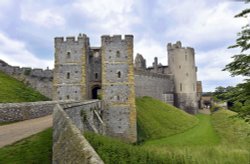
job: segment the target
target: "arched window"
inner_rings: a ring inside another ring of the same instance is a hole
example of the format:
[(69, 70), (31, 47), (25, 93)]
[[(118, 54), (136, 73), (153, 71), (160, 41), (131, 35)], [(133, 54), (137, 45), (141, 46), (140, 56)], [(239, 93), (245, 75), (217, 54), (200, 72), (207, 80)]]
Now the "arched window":
[(119, 70), (117, 73), (118, 78), (121, 78), (121, 72)]
[(95, 73), (95, 79), (98, 79), (98, 73)]

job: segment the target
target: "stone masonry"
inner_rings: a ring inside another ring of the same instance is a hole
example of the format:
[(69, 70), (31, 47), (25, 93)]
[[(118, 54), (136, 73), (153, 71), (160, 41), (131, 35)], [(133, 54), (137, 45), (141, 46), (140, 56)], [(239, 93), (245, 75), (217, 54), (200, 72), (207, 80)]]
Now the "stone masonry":
[(194, 48), (183, 48), (180, 41), (175, 44), (168, 44), (168, 58), (169, 66), (164, 66), (159, 63), (156, 56), (152, 67), (146, 67), (146, 61), (141, 54), (137, 54), (134, 66), (133, 61), (133, 35), (126, 35), (123, 39), (121, 35), (109, 36), (105, 35), (101, 37), (101, 47), (90, 47), (89, 38), (84, 34), (80, 34), (76, 40), (75, 37), (59, 38), (55, 38), (55, 59), (53, 100), (66, 100), (71, 99), (79, 101), (90, 99), (102, 98), (104, 105), (104, 109), (101, 116), (106, 126), (106, 134), (123, 139), (129, 142), (136, 142), (136, 120), (135, 97), (150, 96), (176, 106), (190, 113), (197, 114), (198, 107), (196, 69), (194, 55)]

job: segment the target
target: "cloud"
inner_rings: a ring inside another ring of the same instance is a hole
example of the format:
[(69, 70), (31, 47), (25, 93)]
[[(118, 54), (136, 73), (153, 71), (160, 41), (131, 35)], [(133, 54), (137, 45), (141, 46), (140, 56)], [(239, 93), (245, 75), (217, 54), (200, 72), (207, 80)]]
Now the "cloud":
[(166, 47), (162, 46), (161, 48), (161, 44), (154, 40), (146, 37), (139, 40), (137, 41), (139, 42), (134, 43), (134, 55), (135, 57), (137, 52), (138, 53), (142, 54), (145, 59), (146, 59), (147, 65), (148, 66), (152, 66), (153, 60), (154, 62), (154, 57), (158, 57), (158, 62), (165, 65), (167, 64), (167, 54)]
[(115, 1), (111, 0), (92, 0), (90, 1), (78, 0), (71, 6), (73, 6), (73, 10), (75, 10), (79, 12), (77, 13), (92, 20), (93, 21), (87, 23), (90, 29), (98, 29), (99, 33), (108, 33), (113, 34), (118, 33), (122, 34), (129, 33), (133, 32), (132, 25), (136, 24), (140, 22), (140, 18), (134, 15), (133, 14), (133, 6), (135, 5), (135, 1), (131, 0), (119, 0)]
[(225, 1), (220, 2), (222, 3), (214, 3), (217, 5), (212, 5), (208, 2), (204, 1), (192, 1), (196, 3), (188, 1), (176, 5), (177, 2), (172, 2), (174, 6), (171, 8), (167, 5), (172, 5), (166, 2), (164, 6), (163, 1), (159, 1), (159, 5), (160, 3), (162, 8), (161, 11), (172, 16), (170, 18), (174, 23), (175, 28), (169, 28), (165, 33), (166, 37), (173, 38), (178, 38), (184, 42), (186, 42), (191, 45), (198, 46), (205, 46), (205, 44), (214, 44), (213, 46), (217, 47), (224, 43), (228, 43), (227, 41), (234, 39), (236, 35), (235, 34), (239, 31), (241, 27), (247, 23), (247, 19), (235, 19), (233, 18), (236, 13), (235, 10), (232, 10), (232, 6), (236, 3)]
[(55, 62), (48, 60), (43, 60), (39, 58), (28, 50), (27, 49), (25, 43), (21, 41), (15, 40), (14, 40), (10, 38), (4, 34), (0, 32), (0, 45), (1, 43), (0, 52), (0, 59), (4, 60), (6, 62), (11, 65), (16, 66), (30, 67), (37, 68), (44, 68), (44, 69), (48, 66), (51, 68), (53, 68), (53, 63)]
[(56, 9), (57, 8), (50, 8), (40, 9), (30, 5), (23, 4), (21, 7), (21, 20), (27, 22), (33, 23), (33, 24), (47, 28), (60, 27), (64, 26), (66, 22), (66, 21), (63, 17)]
[(203, 81), (203, 85), (204, 91), (210, 91), (214, 90), (215, 87), (222, 86), (226, 86), (233, 85), (233, 86), (243, 81), (244, 78), (240, 76), (235, 77), (231, 77), (229, 72), (225, 71), (222, 71), (226, 64), (230, 63), (232, 60), (232, 56), (238, 52), (237, 50), (228, 50), (227, 48), (223, 47), (222, 48), (210, 50), (210, 51), (197, 52), (196, 57), (196, 65), (198, 65), (198, 71), (197, 75), (199, 80)]

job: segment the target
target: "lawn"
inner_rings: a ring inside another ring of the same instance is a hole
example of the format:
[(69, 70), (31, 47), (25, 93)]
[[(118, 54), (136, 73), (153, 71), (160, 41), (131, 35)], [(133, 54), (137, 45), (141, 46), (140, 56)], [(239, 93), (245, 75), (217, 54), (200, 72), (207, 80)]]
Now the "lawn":
[(208, 115), (200, 114), (196, 116), (199, 120), (199, 124), (194, 127), (181, 133), (160, 139), (146, 141), (144, 145), (151, 146), (149, 145), (160, 146), (166, 145), (175, 146), (182, 146), (201, 145), (214, 145), (219, 143), (220, 141), (220, 139), (217, 133), (215, 133), (215, 131), (211, 123), (211, 117)]
[(49, 100), (49, 99), (33, 89), (27, 86), (21, 82), (7, 75), (0, 71), (0, 103), (19, 102), (27, 102), (40, 101), (44, 101)]
[(0, 148), (0, 163), (3, 164), (49, 164), (51, 163), (52, 155), (52, 128), (50, 128), (46, 130), (23, 140), (17, 142), (11, 145)]

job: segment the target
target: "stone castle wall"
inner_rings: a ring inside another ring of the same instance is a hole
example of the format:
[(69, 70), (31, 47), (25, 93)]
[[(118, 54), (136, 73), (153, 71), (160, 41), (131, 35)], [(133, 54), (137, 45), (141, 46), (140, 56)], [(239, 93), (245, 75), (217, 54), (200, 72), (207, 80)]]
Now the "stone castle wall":
[(32, 88), (38, 91), (42, 94), (49, 98), (52, 98), (52, 91), (51, 93), (53, 86), (52, 88), (53, 71), (48, 69), (46, 70), (38, 69), (34, 69), (27, 67), (22, 67), (22, 68), (15, 66), (11, 66), (4, 62), (0, 60), (0, 71), (2, 71), (7, 74), (17, 79), (18, 80), (23, 82)]
[(61, 105), (63, 109), (71, 119), (72, 121), (78, 129), (82, 132), (86, 131), (86, 130), (101, 134), (105, 134), (106, 129), (105, 128), (105, 124), (104, 124), (102, 119), (103, 107), (103, 102), (99, 100), (88, 100), (90, 101), (86, 101), (77, 103), (67, 104)]
[(24, 120), (32, 119), (52, 114), (54, 106), (57, 103), (54, 101), (45, 101), (41, 102), (36, 102), (18, 103), (1, 103), (0, 106), (0, 123), (7, 122), (23, 121)]
[(74, 122), (72, 122), (71, 117), (62, 109), (60, 105), (56, 105), (54, 109), (53, 116), (53, 153), (52, 162), (53, 164), (66, 163), (79, 163), (98, 164), (102, 164), (104, 163), (97, 153), (95, 151), (93, 148), (85, 138), (80, 130), (75, 126)]
[(148, 96), (161, 100), (165, 102), (173, 105), (173, 100), (172, 98), (166, 99), (166, 94), (173, 95), (169, 97), (173, 97), (174, 88), (173, 77), (172, 75), (167, 75), (154, 73), (146, 71), (140, 70), (135, 70), (135, 88), (136, 96), (139, 97)]

